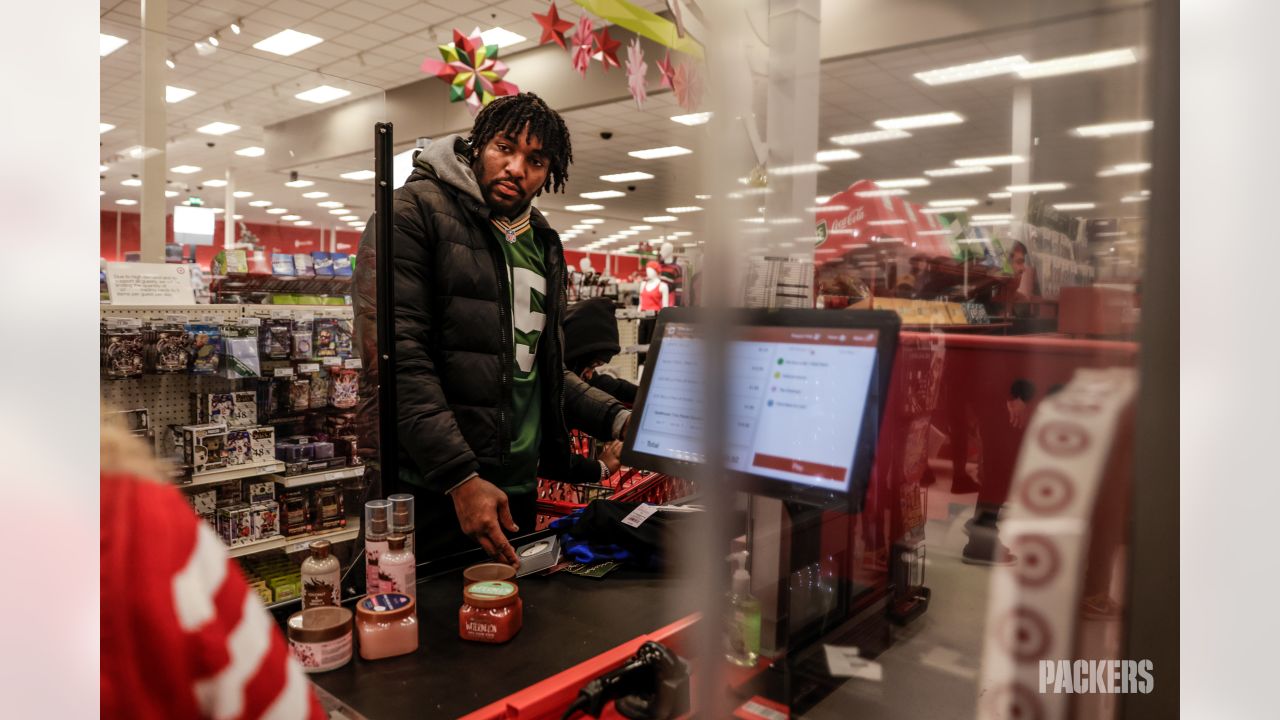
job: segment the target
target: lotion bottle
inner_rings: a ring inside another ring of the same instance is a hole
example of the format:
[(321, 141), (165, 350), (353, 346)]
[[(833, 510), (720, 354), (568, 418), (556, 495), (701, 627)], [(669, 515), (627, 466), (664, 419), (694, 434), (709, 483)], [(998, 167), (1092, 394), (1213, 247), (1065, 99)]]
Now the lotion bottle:
[(380, 556), (387, 551), (387, 537), (389, 533), (390, 501), (385, 499), (375, 499), (367, 502), (365, 506), (365, 526), (366, 594), (374, 594), (385, 591), (381, 585), (379, 570)]
[(732, 588), (727, 597), (728, 613), (728, 626), (726, 630), (726, 659), (737, 665), (747, 667), (754, 666), (758, 661), (760, 650), (761, 620), (761, 607), (759, 601), (750, 594), (751, 577), (746, 567), (748, 556), (746, 550), (731, 554), (728, 558), (736, 566), (732, 576)]
[(340, 606), (341, 588), (341, 569), (339, 560), (331, 554), (331, 542), (324, 540), (311, 542), (309, 546), (311, 554), (301, 565), (302, 603), (303, 609), (324, 606)]
[(406, 549), (406, 536), (400, 533), (393, 533), (387, 537), (388, 550), (383, 551), (379, 559), (380, 593), (400, 593), (416, 598), (416, 568), (414, 555)]

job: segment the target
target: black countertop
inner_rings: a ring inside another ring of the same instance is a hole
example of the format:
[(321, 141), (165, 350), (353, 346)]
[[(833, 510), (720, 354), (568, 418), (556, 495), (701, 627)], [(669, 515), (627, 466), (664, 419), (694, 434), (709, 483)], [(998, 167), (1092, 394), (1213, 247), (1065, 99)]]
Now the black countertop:
[(374, 661), (361, 660), (357, 650), (352, 662), (341, 669), (309, 676), (318, 685), (370, 720), (385, 718), (453, 718), (472, 712), (648, 632), (652, 632), (693, 612), (675, 591), (676, 581), (656, 574), (619, 570), (600, 580), (560, 572), (550, 576), (528, 576), (517, 580), (524, 604), (523, 627), (509, 643), (498, 645), (461, 641), (458, 630), (458, 611), (462, 601), (462, 578), (460, 569), (419, 581), (418, 590), (419, 649), (413, 654)]

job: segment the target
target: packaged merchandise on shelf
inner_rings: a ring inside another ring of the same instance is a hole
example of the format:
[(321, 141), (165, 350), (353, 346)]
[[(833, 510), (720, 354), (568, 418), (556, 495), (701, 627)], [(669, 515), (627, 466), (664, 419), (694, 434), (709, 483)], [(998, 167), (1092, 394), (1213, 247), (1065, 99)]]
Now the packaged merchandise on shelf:
[(189, 336), (180, 322), (153, 324), (148, 345), (151, 349), (149, 366), (152, 372), (158, 374), (183, 373), (187, 372), (190, 362)]
[(305, 447), (297, 444), (285, 442), (276, 443), (275, 454), (276, 459), (286, 463), (296, 463), (305, 460)]
[(223, 327), (223, 334), (225, 347), (224, 376), (233, 379), (259, 377), (261, 373), (261, 363), (259, 353), (259, 336), (262, 322), (256, 318), (243, 318), (236, 323)]
[(258, 425), (258, 418), (257, 395), (254, 390), (232, 392), (233, 400), (233, 412), (229, 424), (236, 427), (253, 427)]
[(246, 482), (246, 492), (250, 503), (257, 503), (275, 500), (275, 483), (272, 481), (255, 481), (251, 480)]
[(279, 505), (274, 499), (261, 502), (250, 504), (250, 517), (252, 532), (251, 537), (253, 542), (268, 539), (280, 536)]
[(272, 274), (276, 276), (285, 276), (292, 277), (296, 275), (293, 255), (284, 253), (273, 253), (271, 256), (272, 270)]
[(309, 463), (306, 459), (295, 461), (285, 461), (285, 476), (290, 477), (298, 475), (306, 474), (310, 472)]
[(213, 323), (187, 323), (185, 329), (188, 336), (191, 356), (190, 373), (197, 375), (212, 375), (217, 373), (220, 367), (223, 350), (221, 326)]
[(298, 376), (309, 382), (310, 398), (309, 409), (318, 409), (326, 407), (328, 403), (328, 395), (330, 391), (329, 372), (318, 363), (300, 363), (297, 367)]
[(211, 524), (216, 525), (217, 501), (217, 490), (207, 490), (204, 491), (192, 493), (189, 496), (193, 509), (197, 515)]
[(315, 276), (321, 277), (332, 277), (334, 274), (332, 257), (329, 252), (311, 252)]
[(338, 322), (337, 318), (319, 318), (314, 321), (314, 331), (315, 337), (313, 345), (315, 356), (320, 358), (331, 357), (339, 357)]
[(295, 272), (298, 277), (314, 277), (316, 274), (314, 268), (314, 257), (309, 253), (294, 253), (294, 262)]
[(212, 275), (247, 274), (249, 270), (248, 256), (244, 248), (220, 251), (215, 255), (211, 264)]
[(330, 414), (325, 420), (325, 433), (331, 437), (348, 436), (353, 436), (358, 435), (356, 424), (356, 418), (355, 413), (350, 412)]
[(220, 507), (217, 512), (217, 529), (219, 535), (227, 546), (234, 547), (249, 544), (253, 539), (253, 527), (250, 506), (245, 503)]
[(344, 506), (344, 499), (341, 485), (337, 483), (312, 486), (313, 516), (317, 530), (325, 530), (345, 527), (347, 523)]
[(196, 405), (196, 418), (199, 423), (222, 423), (230, 426), (235, 413), (235, 396), (231, 393), (208, 393), (206, 394), (193, 394)]
[(275, 428), (271, 426), (250, 427), (250, 437), (252, 460), (253, 464), (266, 464), (275, 460)]
[(337, 408), (347, 409), (355, 407), (358, 402), (359, 378), (359, 371), (353, 368), (339, 367), (331, 367), (330, 405)]
[(242, 428), (232, 428), (227, 431), (225, 443), (227, 455), (226, 466), (237, 466), (249, 464), (252, 460), (250, 430)]
[(305, 412), (311, 408), (311, 383), (309, 379), (295, 377), (289, 384), (289, 408), (291, 412)]
[(141, 321), (128, 318), (107, 318), (103, 344), (103, 377), (110, 379), (119, 379), (141, 377), (144, 369), (144, 347)]
[(314, 329), (314, 317), (310, 314), (304, 314), (293, 321), (291, 357), (296, 360), (308, 360), (313, 357)]
[(312, 459), (317, 460), (328, 460), (334, 458), (334, 444), (326, 441), (318, 441), (311, 443), (312, 453)]
[(334, 276), (351, 277), (353, 270), (353, 260), (351, 255), (337, 253), (333, 253), (331, 256)]
[(191, 468), (194, 474), (227, 467), (227, 450), (226, 446), (227, 426), (223, 423), (209, 423), (209, 424), (186, 426), (182, 428), (183, 436), (183, 453), (184, 463)]
[(277, 501), (279, 505), (281, 522), (280, 527), (282, 534), (289, 536), (295, 536), (310, 533), (314, 528), (312, 517), (312, 505), (310, 495), (306, 488), (287, 489), (281, 486), (277, 493)]
[(362, 464), (359, 454), (358, 438), (355, 436), (339, 436), (331, 438), (334, 448), (334, 456), (345, 460), (348, 465), (354, 466)]
[(263, 359), (284, 360), (289, 359), (292, 353), (293, 341), (293, 321), (288, 318), (270, 318), (262, 322), (260, 352)]

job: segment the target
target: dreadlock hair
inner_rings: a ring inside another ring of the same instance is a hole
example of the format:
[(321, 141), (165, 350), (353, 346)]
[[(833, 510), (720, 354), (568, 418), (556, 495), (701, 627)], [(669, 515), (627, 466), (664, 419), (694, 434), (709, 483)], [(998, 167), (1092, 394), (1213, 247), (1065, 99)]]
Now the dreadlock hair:
[(468, 141), (471, 149), (471, 162), (475, 162), (486, 145), (499, 133), (504, 133), (514, 139), (526, 135), (539, 140), (550, 163), (550, 169), (543, 190), (561, 192), (569, 177), (568, 168), (573, 161), (570, 134), (561, 116), (532, 91), (497, 97), (478, 113)]

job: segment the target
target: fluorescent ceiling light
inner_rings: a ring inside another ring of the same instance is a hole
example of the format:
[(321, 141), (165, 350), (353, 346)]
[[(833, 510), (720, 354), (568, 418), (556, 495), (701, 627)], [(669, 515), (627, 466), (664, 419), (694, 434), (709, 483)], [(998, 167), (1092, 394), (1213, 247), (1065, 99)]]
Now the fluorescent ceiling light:
[(903, 219), (888, 219), (886, 220), (875, 220), (866, 222), (868, 225), (877, 226), (905, 225), (907, 221)]
[(840, 212), (849, 210), (848, 206), (837, 204), (835, 205), (831, 205), (817, 206), (806, 208), (807, 212), (815, 213), (820, 212)]
[(951, 230), (927, 230), (925, 231), (917, 231), (916, 234), (922, 236), (942, 236), (951, 234)]
[(921, 209), (920, 212), (927, 215), (942, 214), (950, 214), (966, 212), (966, 208), (963, 206), (941, 206), (937, 207), (930, 207)]
[(834, 149), (818, 151), (815, 156), (815, 161), (819, 163), (855, 160), (860, 158), (861, 154), (854, 150), (846, 148)]
[(874, 183), (881, 188), (900, 188), (921, 187), (930, 185), (930, 181), (924, 178), (902, 178), (900, 179), (878, 180)]
[(975, 226), (993, 226), (1006, 225), (1011, 223), (1011, 220), (1005, 219), (997, 219), (995, 220), (971, 220), (968, 225)]
[(816, 163), (802, 163), (804, 164), (788, 165), (768, 169), (769, 174), (780, 176), (788, 176), (806, 174), (812, 174), (828, 170), (827, 166)]
[(292, 221), (296, 220), (301, 219), (301, 215), (291, 214), (283, 215), (281, 219), (288, 221)]
[(599, 178), (605, 182), (619, 183), (651, 179), (654, 177), (651, 173), (638, 172), (631, 172), (603, 175)]
[(247, 203), (252, 207), (270, 207), (272, 204), (272, 202), (267, 200), (257, 200)]
[(342, 221), (347, 221), (347, 222), (360, 220), (359, 216), (355, 215), (348, 214), (338, 218)]
[(692, 235), (692, 231), (676, 231), (670, 234), (675, 237), (687, 237)]
[(708, 194), (696, 194), (694, 199), (701, 200), (709, 200), (713, 197)]
[(666, 146), (628, 152), (629, 156), (641, 159), (657, 159), (691, 154), (693, 150), (679, 146)]
[(1121, 198), (1121, 203), (1132, 203), (1143, 202), (1149, 200), (1149, 196), (1145, 195), (1129, 195)]
[(308, 226), (312, 224), (310, 220), (298, 220), (293, 223), (298, 226)]
[(318, 37), (291, 29), (285, 29), (252, 45), (256, 49), (288, 57), (324, 41)]
[(822, 205), (826, 203), (830, 200), (831, 196), (829, 195), (824, 195), (820, 196), (815, 196), (815, 203)]
[(1109, 177), (1125, 175), (1136, 174), (1147, 171), (1151, 168), (1151, 163), (1137, 162), (1135, 163), (1126, 163), (1118, 164), (1097, 173), (1098, 177)]
[(100, 164), (100, 173), (104, 173), (105, 172), (109, 169), (107, 165), (103, 164)]
[(359, 170), (340, 174), (340, 178), (356, 181), (362, 181), (372, 179), (376, 176), (376, 172), (369, 170)]
[(911, 134), (903, 130), (877, 130), (833, 136), (829, 139), (833, 143), (844, 146), (861, 145), (911, 137)]
[(1105, 69), (1137, 63), (1137, 57), (1132, 47), (1088, 54), (1064, 57), (1035, 62), (1018, 69), (1017, 74), (1024, 79), (1030, 79)]
[(100, 134), (104, 134), (114, 129), (116, 126), (110, 123), (100, 122)]
[(580, 193), (580, 197), (591, 200), (608, 199), (620, 197), (624, 197), (626, 193), (620, 191), (610, 190), (603, 190), (601, 191), (596, 191)]
[(235, 151), (235, 154), (244, 157), (262, 157), (265, 153), (265, 149), (258, 146), (249, 146)]
[(804, 219), (791, 216), (783, 216), (785, 217), (772, 218), (768, 220), (768, 223), (774, 225), (784, 225), (799, 224), (806, 221)]
[(599, 218), (589, 218), (581, 220), (582, 224), (590, 225), (594, 225), (603, 224), (606, 220)]
[(122, 154), (133, 159), (143, 159), (151, 157), (161, 152), (154, 148), (150, 148), (139, 145), (133, 145), (121, 152)]
[(620, 237), (628, 237), (638, 235), (640, 231), (627, 229), (623, 230), (617, 231), (616, 235)]
[(300, 179), (298, 180), (292, 180), (284, 183), (285, 187), (298, 188), (303, 188), (315, 185), (314, 181)]
[(204, 134), (219, 136), (233, 132), (240, 129), (240, 126), (233, 124), (218, 121), (220, 122), (213, 122), (197, 128), (197, 131)]
[(104, 33), (100, 33), (100, 57), (104, 57), (124, 46), (128, 42), (126, 39)]
[(930, 201), (928, 203), (929, 207), (967, 207), (979, 204), (979, 200), (972, 198), (960, 198), (958, 199), (950, 199)]
[(323, 208), (334, 208), (343, 207), (344, 204), (342, 202), (329, 200), (330, 201), (322, 201), (317, 203), (317, 206)]
[(946, 177), (978, 174), (992, 172), (992, 168), (988, 166), (968, 166), (966, 167), (961, 167), (943, 168), (924, 171), (924, 174), (931, 177)]
[(178, 103), (197, 94), (196, 91), (174, 86), (166, 86), (166, 102), (172, 104)]
[(178, 165), (170, 168), (170, 171), (177, 174), (193, 174), (202, 170), (201, 167), (189, 165)]
[(123, 198), (124, 199), (119, 199), (116, 201), (116, 205), (129, 206), (137, 205), (138, 201), (131, 199)]
[(1001, 191), (999, 192), (992, 192), (988, 193), (988, 197), (994, 199), (1007, 199), (1012, 197), (1012, 193), (1007, 191)]
[(901, 188), (894, 188), (892, 189), (883, 189), (866, 191), (862, 191), (855, 193), (857, 197), (867, 198), (901, 196), (909, 194), (908, 190)]
[(281, 215), (285, 214), (289, 212), (286, 208), (272, 208), (267, 210), (267, 214), (277, 215)]
[(707, 123), (711, 118), (713, 114), (710, 112), (697, 112), (699, 113), (684, 114), (670, 117), (670, 119), (675, 122), (688, 126), (695, 126)]
[(1016, 185), (1012, 185), (1005, 187), (1009, 192), (1018, 193), (1030, 193), (1056, 191), (1065, 190), (1067, 185), (1061, 182), (1052, 182), (1048, 183), (1037, 183)]
[(1139, 133), (1149, 131), (1153, 126), (1153, 120), (1135, 120), (1119, 122), (1082, 126), (1073, 129), (1072, 133), (1081, 137), (1110, 137), (1115, 135)]
[(1009, 220), (1013, 220), (1013, 215), (1008, 213), (1001, 213), (999, 214), (976, 214), (971, 216), (971, 221)]
[(1078, 203), (1066, 203), (1054, 204), (1052, 207), (1056, 210), (1062, 211), (1085, 210), (1090, 210), (1095, 208), (1097, 204), (1090, 202), (1080, 202)]
[(241, 214), (235, 214), (232, 216), (234, 220), (242, 220), (244, 216)]
[(571, 229), (576, 230), (588, 230), (592, 228), (592, 224), (584, 223), (573, 224)]
[(679, 206), (677, 207), (670, 207), (666, 208), (666, 212), (673, 214), (681, 214), (698, 212), (704, 209), (698, 206)]
[(223, 179), (214, 178), (206, 180), (201, 183), (203, 186), (210, 187), (224, 187), (227, 185), (227, 181)]
[(295, 94), (294, 97), (301, 100), (317, 104), (324, 104), (347, 96), (352, 93), (347, 90), (326, 85), (321, 85), (314, 88)]
[(177, 197), (180, 193), (176, 191), (166, 190), (164, 194), (166, 198), (172, 198)]
[(527, 37), (501, 27), (494, 27), (480, 33), (483, 42), (487, 45), (498, 45), (500, 49), (526, 41)]
[(329, 210), (329, 214), (336, 216), (344, 215), (348, 215), (351, 211), (345, 207), (342, 207)]
[(926, 84), (933, 86), (965, 81), (1010, 73), (1028, 64), (1027, 59), (1020, 55), (1009, 56), (915, 73), (915, 77)]
[(953, 165), (960, 167), (985, 166), (1004, 166), (1024, 163), (1026, 159), (1018, 155), (1005, 155), (1003, 156), (991, 156), (983, 157), (963, 158), (953, 161)]
[(639, 232), (652, 230), (654, 228), (650, 225), (634, 225), (630, 226), (630, 230)]
[(646, 216), (643, 218), (646, 223), (663, 223), (676, 221), (678, 218), (673, 215), (657, 215), (655, 216)]
[(251, 191), (242, 190), (240, 191), (236, 191), (232, 193), (234, 198), (244, 198), (251, 197), (255, 194)]
[(121, 181), (121, 185), (132, 187), (138, 187), (142, 185), (142, 181), (137, 178), (128, 178)]
[(588, 203), (580, 204), (567, 205), (564, 209), (571, 212), (590, 212), (604, 209), (604, 206), (598, 204)]
[(964, 122), (964, 117), (954, 112), (943, 112), (878, 120), (873, 123), (878, 128), (889, 130), (906, 130), (918, 128), (957, 124)]
[(322, 191), (311, 191), (303, 194), (302, 195), (303, 198), (312, 199), (319, 199), (324, 198), (329, 196), (329, 193)]

